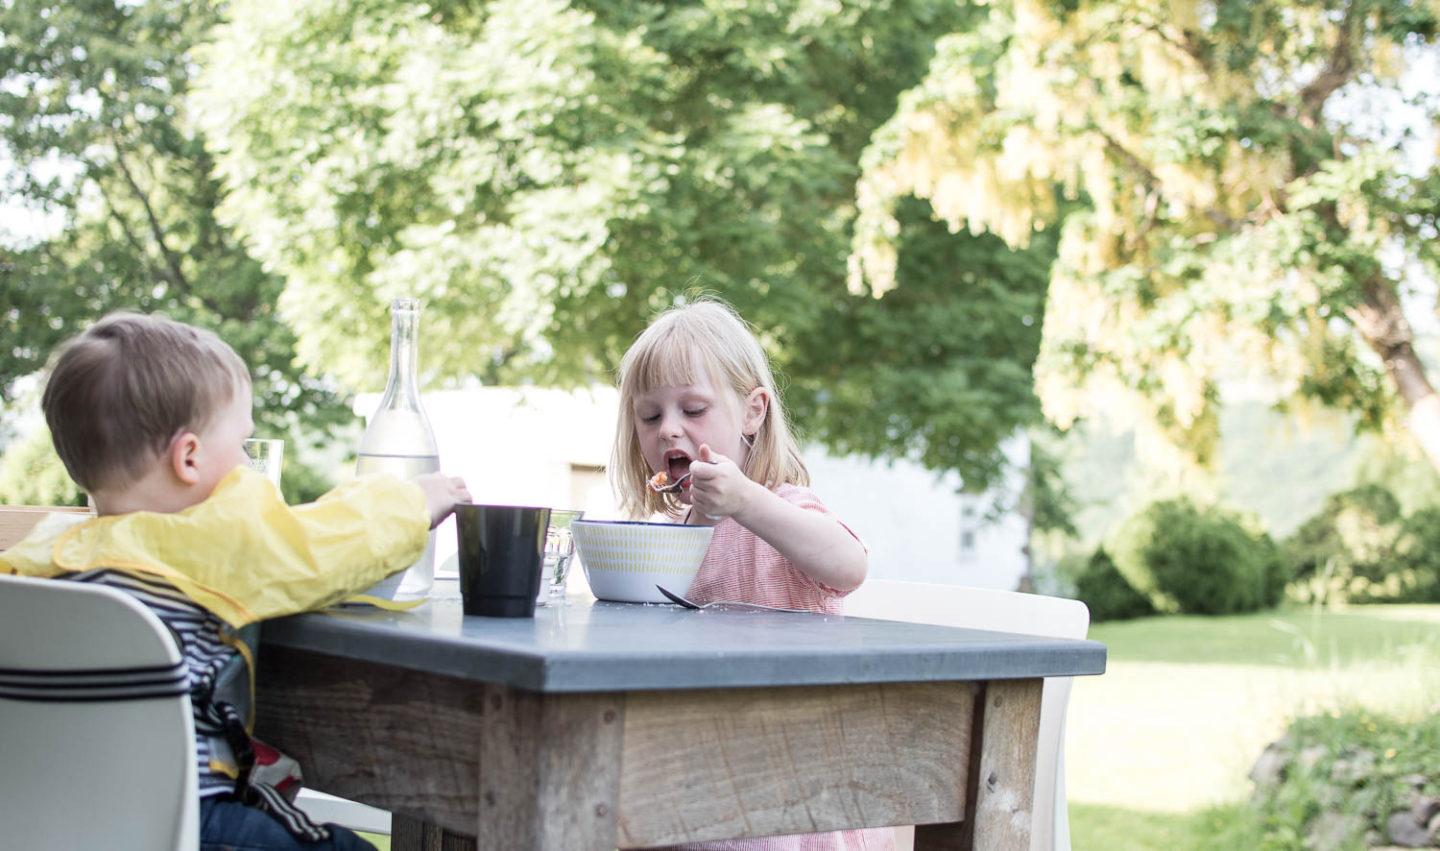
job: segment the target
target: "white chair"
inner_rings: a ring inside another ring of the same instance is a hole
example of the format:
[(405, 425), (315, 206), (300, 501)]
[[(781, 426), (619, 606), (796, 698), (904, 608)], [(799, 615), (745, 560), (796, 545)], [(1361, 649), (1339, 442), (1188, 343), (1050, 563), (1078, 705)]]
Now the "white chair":
[[(388, 812), (307, 789), (302, 788), (295, 803), (317, 823), (332, 822), (370, 833), (390, 834), (390, 816)], [(23, 540), (42, 519), (52, 514), (79, 515), (94, 515), (90, 508), (55, 506), (0, 506), (0, 553)], [(8, 757), (9, 739), (14, 728), (0, 728), (0, 756)], [(0, 658), (8, 660), (9, 652), (26, 645), (6, 642), (7, 651)], [(3, 788), (9, 790), (9, 782), (18, 782), (20, 777), (7, 774)], [(187, 729), (193, 729), (187, 696), (186, 707)], [(0, 812), (8, 812), (9, 804), (0, 800)], [(0, 725), (10, 716), (0, 708)], [(88, 627), (84, 633), (92, 639), (102, 633), (90, 632)], [(9, 661), (0, 661), (0, 668), (13, 667)], [(0, 637), (7, 635), (4, 625), (0, 623)], [(0, 758), (0, 765), (16, 764)], [(189, 843), (192, 848), (198, 843), (198, 839)], [(0, 599), (0, 612), (6, 601)], [(0, 671), (0, 683), (5, 675)]]
[(191, 703), (181, 654), (169, 629), (137, 600), (115, 589), (83, 583), (0, 575), (0, 782), (0, 836), (5, 847), (32, 849), (102, 848), (141, 851), (197, 848), (199, 842), (197, 773)]
[[(1079, 600), (978, 588), (885, 580), (868, 580), (845, 598), (845, 615), (909, 622), (925, 623), (1062, 638), (1083, 639), (1089, 630), (1089, 608)], [(1070, 839), (1064, 780), (1064, 739), (1066, 711), (1073, 678), (1046, 678), (1043, 688), (1033, 805), (1034, 819), (1030, 851), (1070, 851)], [(897, 828), (897, 849), (910, 849), (914, 828)]]

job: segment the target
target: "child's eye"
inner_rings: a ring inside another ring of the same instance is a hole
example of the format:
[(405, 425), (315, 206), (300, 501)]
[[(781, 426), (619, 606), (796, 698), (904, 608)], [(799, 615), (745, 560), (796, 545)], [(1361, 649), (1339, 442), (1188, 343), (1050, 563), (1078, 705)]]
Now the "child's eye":
[(657, 414), (647, 415), (640, 415), (639, 418), (642, 423), (654, 423), (659, 421), (661, 415)]
[(708, 408), (702, 407), (697, 409), (685, 409), (684, 412), (687, 416), (696, 417), (704, 414)]

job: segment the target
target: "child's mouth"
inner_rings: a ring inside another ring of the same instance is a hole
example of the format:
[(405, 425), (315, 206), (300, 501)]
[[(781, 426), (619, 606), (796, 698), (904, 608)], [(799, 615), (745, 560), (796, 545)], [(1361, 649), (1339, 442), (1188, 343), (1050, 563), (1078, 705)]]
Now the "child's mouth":
[(691, 459), (683, 455), (676, 455), (667, 459), (666, 467), (668, 474), (669, 481), (673, 482), (677, 481), (688, 472), (691, 465)]

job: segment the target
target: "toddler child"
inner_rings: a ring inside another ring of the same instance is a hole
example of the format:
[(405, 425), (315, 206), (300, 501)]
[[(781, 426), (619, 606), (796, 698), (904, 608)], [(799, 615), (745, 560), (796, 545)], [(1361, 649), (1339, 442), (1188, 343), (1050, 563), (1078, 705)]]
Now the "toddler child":
[[(611, 466), (623, 510), (636, 515), (664, 514), (686, 523), (715, 525), (711, 545), (686, 596), (698, 602), (730, 599), (839, 615), (844, 595), (860, 585), (867, 572), (867, 551), (850, 530), (830, 514), (808, 486), (809, 477), (788, 427), (768, 361), (754, 334), (729, 306), (712, 299), (663, 312), (637, 339), (621, 361), (619, 419)], [(738, 851), (856, 851), (893, 848), (893, 829), (884, 828), (687, 845), (682, 848)], [(649, 478), (663, 470), (671, 483), (687, 472), (691, 475), (677, 494), (660, 494), (648, 487)]]
[(0, 555), (0, 572), (103, 583), (133, 594), (174, 630), (185, 659), (194, 709), (202, 849), (351, 849), (373, 847), (344, 827), (313, 825), (274, 785), (252, 775), (255, 746), (240, 707), (217, 691), (228, 664), (250, 656), (237, 631), (260, 620), (317, 609), (340, 601), (419, 559), (431, 529), (469, 496), (463, 481), (436, 473), (405, 481), (387, 476), (366, 477), (336, 489), (310, 505), (287, 506), (272, 482), (247, 467), (243, 441), (253, 433), (251, 379), (241, 358), (213, 333), (155, 316), (121, 313), (104, 318), (61, 349), (41, 400), (56, 450), (73, 479), (89, 493), (98, 517), (89, 519), (51, 515), (26, 540)]

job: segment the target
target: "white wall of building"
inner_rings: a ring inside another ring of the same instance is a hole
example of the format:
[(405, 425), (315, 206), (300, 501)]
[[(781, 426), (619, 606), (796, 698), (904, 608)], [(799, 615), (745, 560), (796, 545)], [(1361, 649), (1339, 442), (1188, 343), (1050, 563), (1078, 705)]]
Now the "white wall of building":
[[(464, 477), (476, 503), (582, 508), (592, 519), (620, 516), (602, 469), (608, 464), (616, 421), (617, 394), (612, 387), (570, 392), (550, 389), (491, 387), (426, 393), (423, 401), (439, 446), (442, 470)], [(957, 493), (958, 476), (939, 476), (910, 462), (886, 463), (856, 457), (834, 458), (816, 446), (805, 452), (813, 486), (825, 504), (864, 541), (869, 550), (872, 577), (1014, 589), (1024, 571), (1024, 521), (1014, 511), (992, 522), (984, 518), (994, 495), (967, 496)], [(452, 519), (438, 529), (436, 559), (440, 574), (452, 571), (456, 542)], [(1006, 451), (1022, 465), (1028, 446), (1017, 440)], [(356, 408), (368, 416), (379, 397), (371, 396), (358, 400)]]
[[(1022, 548), (1026, 539), (1025, 520), (1015, 511), (990, 521), (985, 518), (994, 494), (966, 495), (957, 492), (961, 480), (954, 472), (941, 476), (914, 463), (876, 461), (857, 456), (834, 458), (817, 449), (804, 455), (814, 488), (830, 510), (843, 520), (865, 543), (870, 553), (870, 575), (875, 578), (985, 587), (1006, 590), (1015, 590), (1027, 568)], [(1011, 458), (1023, 462), (1027, 445), (1021, 440), (1006, 448)]]

